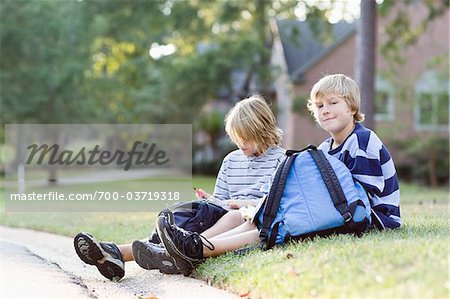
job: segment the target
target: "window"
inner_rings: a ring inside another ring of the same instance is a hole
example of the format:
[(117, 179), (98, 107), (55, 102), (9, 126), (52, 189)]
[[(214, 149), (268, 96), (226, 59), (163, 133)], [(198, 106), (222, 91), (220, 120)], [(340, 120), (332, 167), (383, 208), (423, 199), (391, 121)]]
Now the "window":
[(418, 83), (416, 89), (415, 121), (415, 125), (418, 130), (447, 131), (449, 130), (449, 103), (448, 80), (444, 78), (440, 78), (433, 72), (426, 72), (421, 78)]
[(424, 93), (423, 93), (419, 95), (419, 124), (424, 125), (431, 125), (433, 122), (433, 98), (432, 94)]
[(389, 83), (385, 80), (378, 77), (377, 76), (375, 84), (375, 115), (374, 117), (376, 121), (389, 121), (394, 119), (394, 102), (393, 89)]
[(449, 94), (447, 93), (443, 93), (438, 95), (437, 96), (437, 124), (442, 125), (447, 125), (448, 127), (449, 121)]

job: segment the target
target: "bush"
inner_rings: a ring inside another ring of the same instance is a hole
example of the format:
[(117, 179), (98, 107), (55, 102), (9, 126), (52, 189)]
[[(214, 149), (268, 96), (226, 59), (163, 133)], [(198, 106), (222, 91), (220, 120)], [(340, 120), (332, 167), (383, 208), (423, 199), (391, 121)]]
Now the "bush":
[[(218, 146), (219, 151), (217, 154), (217, 158), (212, 160), (193, 161), (192, 170), (193, 174), (202, 175), (209, 175), (216, 176), (220, 168), (222, 162), (226, 155), (237, 148), (237, 147), (228, 140), (224, 141), (219, 143), (219, 148)], [(195, 150), (201, 150), (200, 146), (193, 149)]]
[(411, 140), (399, 141), (393, 145), (398, 153), (398, 156), (395, 162), (397, 171), (400, 178), (407, 181), (414, 181), (427, 184), (435, 187), (441, 185), (448, 184), (449, 180), (449, 139), (447, 138), (434, 136), (432, 137), (417, 137)]
[(205, 175), (216, 176), (219, 170), (221, 163), (222, 160), (214, 160), (210, 161), (201, 161), (193, 164), (192, 169), (193, 167), (193, 174), (201, 175)]

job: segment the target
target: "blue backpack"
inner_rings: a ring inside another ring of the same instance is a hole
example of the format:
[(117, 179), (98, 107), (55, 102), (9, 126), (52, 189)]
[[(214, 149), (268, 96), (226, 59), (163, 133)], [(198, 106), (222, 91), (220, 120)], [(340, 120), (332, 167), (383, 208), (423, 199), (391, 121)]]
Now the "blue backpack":
[(301, 240), (316, 236), (327, 236), (332, 234), (353, 233), (360, 236), (369, 226), (371, 212), (369, 200), (365, 191), (359, 183), (354, 181), (349, 169), (338, 159), (323, 152), (311, 145), (300, 151), (289, 150), (286, 153), (287, 157), (278, 168), (271, 186), (269, 194), (254, 218), (255, 223), (259, 229), (259, 235), (263, 246), (267, 249), (293, 239)]

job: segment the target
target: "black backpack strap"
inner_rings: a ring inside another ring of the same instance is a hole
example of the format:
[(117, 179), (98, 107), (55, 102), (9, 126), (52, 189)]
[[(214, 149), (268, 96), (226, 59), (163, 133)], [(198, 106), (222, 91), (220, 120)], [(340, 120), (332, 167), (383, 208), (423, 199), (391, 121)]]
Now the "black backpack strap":
[(263, 219), (259, 233), (260, 241), (264, 243), (267, 241), (268, 233), (273, 221), (275, 218), (278, 211), (278, 207), (283, 193), (286, 181), (286, 178), (289, 172), (290, 168), (296, 157), (295, 153), (287, 156), (287, 157), (278, 168), (273, 182), (272, 183), (263, 214)]
[(263, 219), (259, 233), (259, 235), (261, 242), (265, 247), (266, 249), (270, 249), (274, 244), (274, 231), (272, 231), (271, 236), (268, 235), (272, 224), (277, 214), (279, 205), (282, 195), (283, 195), (287, 177), (291, 167), (296, 158), (297, 154), (303, 151), (311, 149), (316, 149), (316, 147), (312, 145), (308, 145), (308, 146), (300, 150), (286, 150), (286, 158), (278, 168), (271, 186), (269, 194), (267, 198), (265, 207), (263, 215)]
[(270, 249), (275, 245), (277, 236), (278, 236), (278, 231), (280, 223), (281, 222), (276, 222), (273, 226), (269, 238), (267, 239), (265, 249)]
[(328, 190), (334, 204), (336, 208), (342, 216), (344, 220), (344, 225), (351, 229), (356, 225), (353, 220), (353, 216), (348, 206), (346, 198), (339, 181), (330, 163), (321, 150), (310, 150), (309, 152), (317, 165), (324, 182)]

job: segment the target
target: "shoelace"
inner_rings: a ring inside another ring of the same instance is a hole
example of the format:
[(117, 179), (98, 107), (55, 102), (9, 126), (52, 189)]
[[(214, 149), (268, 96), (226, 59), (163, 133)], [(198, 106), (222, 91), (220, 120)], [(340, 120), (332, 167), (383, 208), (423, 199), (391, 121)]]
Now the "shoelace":
[[(215, 246), (205, 237), (200, 234), (193, 232), (187, 231), (181, 228), (179, 228), (174, 230), (177, 238), (179, 240), (183, 240), (184, 245), (189, 243), (184, 240), (188, 239), (194, 239), (197, 234), (201, 238), (199, 238), (201, 245), (203, 245), (207, 248), (212, 251), (215, 249)], [(195, 244), (195, 241), (193, 240), (194, 242), (190, 242)]]
[[(200, 239), (202, 243), (202, 245), (203, 245), (209, 249), (209, 250), (213, 251), (215, 248), (215, 246), (205, 237), (200, 234), (199, 233), (200, 238), (202, 238)], [(206, 245), (201, 239), (205, 241), (206, 242), (208, 243)]]

